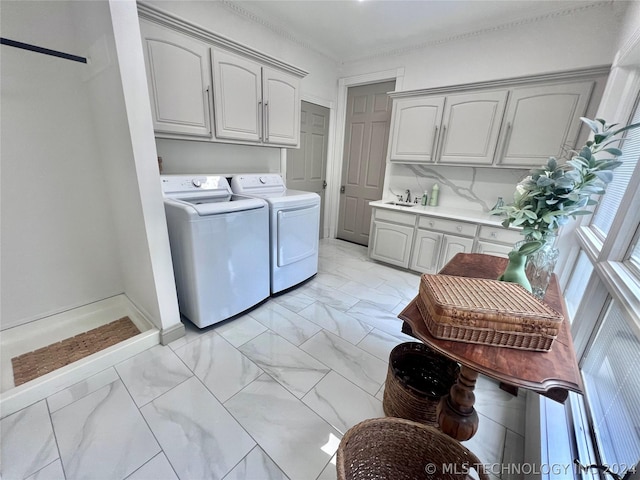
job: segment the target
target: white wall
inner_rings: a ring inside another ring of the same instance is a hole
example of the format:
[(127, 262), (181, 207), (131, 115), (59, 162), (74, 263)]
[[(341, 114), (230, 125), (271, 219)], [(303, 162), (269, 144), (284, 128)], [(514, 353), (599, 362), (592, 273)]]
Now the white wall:
[(163, 174), (200, 174), (204, 173), (215, 174), (256, 173), (280, 173), (280, 148), (275, 148), (194, 141), (167, 139), (156, 139), (157, 151), (162, 158)]
[(109, 1), (71, 2), (2, 2), (3, 36), (89, 57), (88, 66), (2, 46), (2, 304), (3, 328), (124, 292), (135, 305), (159, 328), (179, 328), (180, 324), (156, 156), (135, 2), (116, 2), (113, 25)]
[(180, 321), (170, 249), (154, 139), (150, 104), (136, 4), (132, 1), (109, 0), (120, 80), (126, 113), (127, 133), (122, 137), (123, 145), (129, 140), (127, 155), (119, 164), (114, 164), (112, 190), (121, 187), (122, 198), (112, 199), (120, 214), (118, 219), (121, 233), (121, 254), (126, 295), (161, 329), (161, 342), (166, 343), (184, 334), (184, 327)]
[[(2, 45), (1, 66), (2, 109), (1, 168), (1, 210), (2, 329), (122, 292), (123, 282), (117, 258), (117, 247), (112, 211), (104, 178), (103, 160), (93, 125), (89, 92), (82, 78), (88, 69), (86, 65)], [(76, 44), (69, 2), (18, 2), (2, 1), (2, 37), (81, 55), (87, 53)]]
[(570, 15), (557, 16), (538, 21), (495, 30), (430, 46), (420, 50), (369, 59), (365, 61), (344, 65), (341, 70), (341, 76), (348, 77), (365, 73), (402, 67), (406, 70), (402, 90), (408, 90), (460, 84), (574, 69), (611, 63), (615, 53), (621, 10), (626, 2), (618, 2), (613, 4), (609, 3), (577, 11)]

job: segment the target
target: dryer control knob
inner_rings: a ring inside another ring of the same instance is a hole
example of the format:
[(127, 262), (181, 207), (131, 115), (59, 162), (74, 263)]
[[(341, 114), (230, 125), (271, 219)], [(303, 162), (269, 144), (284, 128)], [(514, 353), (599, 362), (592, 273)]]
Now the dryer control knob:
[(260, 178), (259, 176), (259, 180), (261, 184), (266, 184), (267, 182), (267, 177), (261, 176)]
[(193, 187), (194, 186), (198, 188), (201, 187), (202, 183), (203, 182), (199, 179), (196, 178), (192, 180)]

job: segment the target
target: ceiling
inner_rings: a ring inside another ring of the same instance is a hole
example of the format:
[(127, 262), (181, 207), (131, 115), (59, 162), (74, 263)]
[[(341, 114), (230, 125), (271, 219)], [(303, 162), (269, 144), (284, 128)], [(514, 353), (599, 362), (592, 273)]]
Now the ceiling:
[(557, 14), (563, 14), (597, 4), (593, 1), (567, 0), (352, 0), (221, 0), (227, 7), (298, 43), (314, 50), (338, 62), (345, 63), (404, 49), (416, 48), (485, 30)]

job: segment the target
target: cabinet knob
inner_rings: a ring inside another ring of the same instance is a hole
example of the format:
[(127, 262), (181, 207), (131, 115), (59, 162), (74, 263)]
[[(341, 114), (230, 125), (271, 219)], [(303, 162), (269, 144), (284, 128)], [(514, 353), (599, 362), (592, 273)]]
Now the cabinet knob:
[(429, 221), (428, 225), (431, 227), (435, 226), (434, 225), (434, 222), (433, 221)]
[(456, 228), (458, 232), (462, 232), (462, 226), (458, 225)]
[(496, 238), (497, 236), (496, 232), (491, 232), (490, 235), (491, 238)]

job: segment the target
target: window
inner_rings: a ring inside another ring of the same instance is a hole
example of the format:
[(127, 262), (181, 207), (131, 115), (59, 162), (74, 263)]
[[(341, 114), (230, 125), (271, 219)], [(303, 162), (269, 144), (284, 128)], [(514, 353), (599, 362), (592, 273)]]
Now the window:
[[(581, 463), (598, 463), (630, 468), (640, 462), (640, 353), (640, 217), (638, 206), (640, 177), (640, 128), (627, 131), (619, 147), (624, 152), (620, 159), (624, 163), (614, 171), (614, 179), (609, 185), (588, 226), (581, 228), (578, 234), (580, 252), (570, 267), (572, 272), (564, 292), (569, 312), (573, 317), (572, 330), (585, 386), (584, 398), (573, 397), (571, 408), (575, 411), (583, 411), (580, 404), (583, 398), (585, 415), (573, 415), (574, 422), (580, 422), (588, 418), (588, 423), (576, 425), (576, 441)], [(620, 105), (632, 107), (627, 124), (640, 123), (640, 71), (629, 73), (635, 87), (621, 95)]]
[(638, 372), (640, 368), (640, 329), (632, 328), (633, 320), (626, 315), (614, 300), (610, 305), (603, 319), (602, 325), (594, 340), (582, 366), (583, 375), (589, 406), (591, 411), (593, 428), (600, 451), (601, 460), (603, 464), (627, 466), (621, 469), (626, 470), (635, 465), (640, 459), (640, 382)]
[(593, 266), (589, 260), (588, 256), (582, 251), (580, 251), (568, 284), (564, 294), (570, 320), (573, 319), (577, 311), (578, 305), (584, 294), (590, 277), (593, 272)]
[[(626, 132), (623, 142), (619, 142), (619, 146), (623, 151), (623, 155), (617, 159), (624, 163), (614, 171), (614, 180), (608, 185), (606, 194), (602, 198), (593, 217), (591, 225), (602, 239), (605, 239), (610, 230), (617, 211), (640, 157), (640, 129), (636, 128)], [(640, 123), (640, 108), (638, 108), (638, 101), (636, 101), (635, 112), (629, 124)]]

